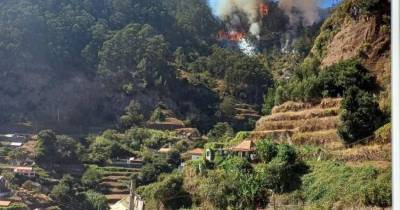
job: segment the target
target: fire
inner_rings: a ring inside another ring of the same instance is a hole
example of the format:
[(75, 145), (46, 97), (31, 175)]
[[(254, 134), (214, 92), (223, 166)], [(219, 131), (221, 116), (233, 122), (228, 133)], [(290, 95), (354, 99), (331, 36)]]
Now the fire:
[(245, 34), (245, 32), (232, 31), (228, 32), (228, 33), (223, 30), (222, 30), (218, 32), (218, 38), (221, 39), (229, 40), (231, 41), (238, 42), (244, 38)]
[(260, 3), (259, 8), (259, 12), (261, 17), (263, 17), (267, 16), (269, 12), (269, 8), (267, 4), (265, 3)]

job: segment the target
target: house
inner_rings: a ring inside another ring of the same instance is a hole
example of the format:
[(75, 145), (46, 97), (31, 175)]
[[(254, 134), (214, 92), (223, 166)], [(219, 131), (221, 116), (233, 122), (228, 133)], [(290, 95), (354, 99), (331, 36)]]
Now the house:
[(204, 150), (200, 148), (196, 148), (192, 150), (187, 153), (191, 155), (191, 159), (193, 160), (197, 160), (201, 158), (204, 152)]
[(143, 165), (143, 159), (135, 157), (129, 157), (131, 158), (127, 159), (127, 163), (128, 165), (132, 165), (140, 167)]
[(206, 149), (205, 152), (205, 156), (208, 161), (213, 161), (214, 159), (217, 155), (221, 156), (225, 156), (226, 154), (226, 152), (224, 148), (224, 144), (216, 143), (214, 143), (212, 147)]
[(17, 174), (23, 175), (31, 178), (35, 177), (35, 172), (32, 167), (14, 167), (13, 170), (14, 173)]
[(253, 141), (249, 140), (245, 140), (236, 146), (229, 149), (229, 151), (230, 151), (236, 154), (241, 157), (247, 158), (251, 160), (255, 160), (256, 156), (256, 154), (255, 145)]

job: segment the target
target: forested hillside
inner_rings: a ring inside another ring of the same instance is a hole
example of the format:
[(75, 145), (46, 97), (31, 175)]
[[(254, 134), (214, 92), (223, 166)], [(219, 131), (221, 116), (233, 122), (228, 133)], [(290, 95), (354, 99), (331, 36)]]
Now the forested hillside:
[[(161, 104), (172, 110), (182, 119), (199, 127), (203, 131), (211, 128), (215, 122), (220, 120), (233, 122), (232, 105), (238, 103), (254, 104), (259, 111), (266, 89), (273, 86), (273, 77), (287, 77), (293, 70), (293, 65), (307, 55), (311, 43), (318, 29), (318, 23), (307, 26), (299, 25), (293, 26), (289, 19), (280, 9), (277, 3), (270, 3), (270, 12), (263, 22), (262, 38), (258, 44), (262, 53), (258, 56), (249, 57), (225, 43), (218, 39), (217, 32), (225, 25), (217, 17), (213, 16), (207, 4), (203, 0), (183, 1), (50, 1), (2, 1), (0, 18), (1, 30), (0, 48), (2, 59), (0, 69), (2, 73), (1, 94), (1, 120), (3, 124), (22, 124), (40, 128), (51, 126), (55, 129), (74, 130), (90, 127), (118, 124), (119, 119), (129, 104), (147, 117)], [(124, 118), (125, 123), (132, 124), (134, 120)], [(292, 37), (290, 47), (285, 37)], [(286, 69), (279, 68), (280, 64), (288, 65)], [(253, 121), (244, 129), (250, 129)], [(286, 51), (293, 48), (293, 54)]]
[(326, 9), (320, 9), (318, 0), (220, 0), (213, 12), (207, 0), (2, 0), (0, 7), (0, 131), (8, 134), (0, 136), (0, 189), (6, 192), (11, 209), (35, 209), (92, 210), (127, 209), (133, 199), (145, 204), (145, 209), (296, 209), (382, 209), (391, 207), (391, 164), (390, 41), (390, 3), (386, 0), (342, 0)]
[[(158, 103), (160, 88), (169, 93), (163, 101), (174, 95), (181, 97), (171, 89), (177, 87), (163, 88), (176, 83), (176, 76), (172, 66), (173, 52), (177, 49), (188, 52), (193, 56), (209, 52), (218, 23), (212, 16), (207, 6), (201, 1), (46, 1), (21, 1), (2, 1), (0, 18), (1, 32), (0, 46), (1, 62), (1, 118), (2, 123), (19, 123), (32, 122), (40, 124), (44, 122), (60, 122), (67, 125), (78, 123), (85, 126), (114, 121), (132, 98), (133, 91), (137, 95), (149, 95), (146, 91), (153, 91), (152, 96), (143, 107), (150, 108)], [(193, 91), (200, 91), (202, 89), (193, 87)], [(121, 76), (126, 81), (120, 81)]]

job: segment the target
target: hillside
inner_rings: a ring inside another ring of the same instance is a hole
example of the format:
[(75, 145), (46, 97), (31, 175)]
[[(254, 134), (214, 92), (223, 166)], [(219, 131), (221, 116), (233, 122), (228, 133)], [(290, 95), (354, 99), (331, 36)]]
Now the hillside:
[(315, 42), (307, 59), (317, 59), (320, 63), (322, 68), (329, 66), (340, 61), (355, 58), (361, 59), (362, 64), (374, 75), (381, 89), (380, 96), (380, 104), (383, 109), (388, 109), (390, 101), (390, 85), (391, 61), (390, 57), (391, 53), (390, 48), (390, 2), (383, 0), (370, 0), (366, 1), (348, 0), (339, 5), (321, 27), (321, 31)]
[(343, 0), (329, 8), (321, 9), (319, 0), (221, 0), (214, 6), (204, 0), (5, 0), (0, 3), (0, 74), (0, 134), (0, 196), (0, 204), (9, 205), (6, 209), (127, 210), (132, 202), (148, 209), (174, 210), (179, 209), (195, 210), (320, 209), (391, 209), (391, 191), (390, 12), (388, 0)]
[(281, 105), (274, 107), (271, 115), (265, 116), (257, 121), (255, 130), (251, 134), (251, 138), (258, 139), (269, 136), (283, 140), (283, 142), (288, 141), (288, 143), (324, 146), (334, 145), (338, 143), (340, 144), (340, 140), (336, 133), (337, 125), (339, 121), (338, 113), (339, 113), (341, 98), (337, 99), (324, 99), (321, 103), (316, 105), (304, 103), (287, 102)]

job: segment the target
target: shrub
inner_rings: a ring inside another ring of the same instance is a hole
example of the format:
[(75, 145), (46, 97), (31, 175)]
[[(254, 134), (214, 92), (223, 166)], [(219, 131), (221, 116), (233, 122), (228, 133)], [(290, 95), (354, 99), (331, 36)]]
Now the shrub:
[(254, 170), (253, 169), (250, 163), (245, 159), (240, 157), (234, 156), (235, 157), (231, 157), (222, 162), (220, 166), (221, 167), (225, 170), (230, 173), (250, 173)]
[(264, 101), (262, 109), (262, 113), (265, 115), (270, 115), (273, 108), (275, 105), (275, 89), (273, 88), (268, 88), (267, 92), (264, 96)]
[(207, 135), (208, 137), (209, 138), (214, 141), (225, 141), (232, 137), (233, 137), (234, 132), (231, 126), (227, 123), (226, 122), (222, 123), (221, 122), (214, 125), (213, 129), (211, 129)]
[(258, 157), (265, 163), (267, 163), (277, 156), (278, 152), (278, 148), (277, 144), (273, 143), (270, 139), (265, 139), (258, 141), (256, 144), (256, 149)]
[(179, 209), (182, 207), (190, 207), (192, 202), (190, 196), (183, 188), (183, 177), (179, 174), (173, 173), (173, 174), (162, 177), (160, 181), (143, 187), (138, 188), (139, 194), (143, 196), (146, 200), (146, 208), (155, 209), (158, 201), (159, 201), (168, 209)]
[(386, 207), (385, 206), (391, 203), (391, 181), (390, 170), (386, 169), (382, 171), (371, 167), (349, 167), (342, 163), (326, 161), (320, 162), (314, 161), (316, 162), (310, 162), (311, 166), (311, 173), (307, 174), (303, 177), (303, 182), (302, 189), (307, 203), (310, 203), (321, 206), (319, 209), (331, 209), (334, 204), (339, 202), (343, 205), (347, 207), (374, 206)]
[(297, 158), (297, 154), (295, 148), (289, 145), (285, 144), (279, 144), (278, 147), (278, 151), (277, 156), (276, 156), (278, 160), (283, 161), (289, 164), (294, 164)]
[(96, 167), (89, 167), (84, 173), (82, 176), (81, 181), (83, 185), (87, 187), (92, 189), (96, 189), (98, 186), (102, 178), (102, 174), (100, 173)]
[(86, 210), (108, 210), (109, 208), (107, 201), (107, 198), (103, 195), (94, 191), (91, 190), (84, 193), (85, 197), (85, 200), (87, 204)]
[(159, 122), (164, 121), (166, 117), (162, 111), (163, 110), (159, 107), (157, 107), (153, 112), (150, 118), (150, 121), (155, 122)]

